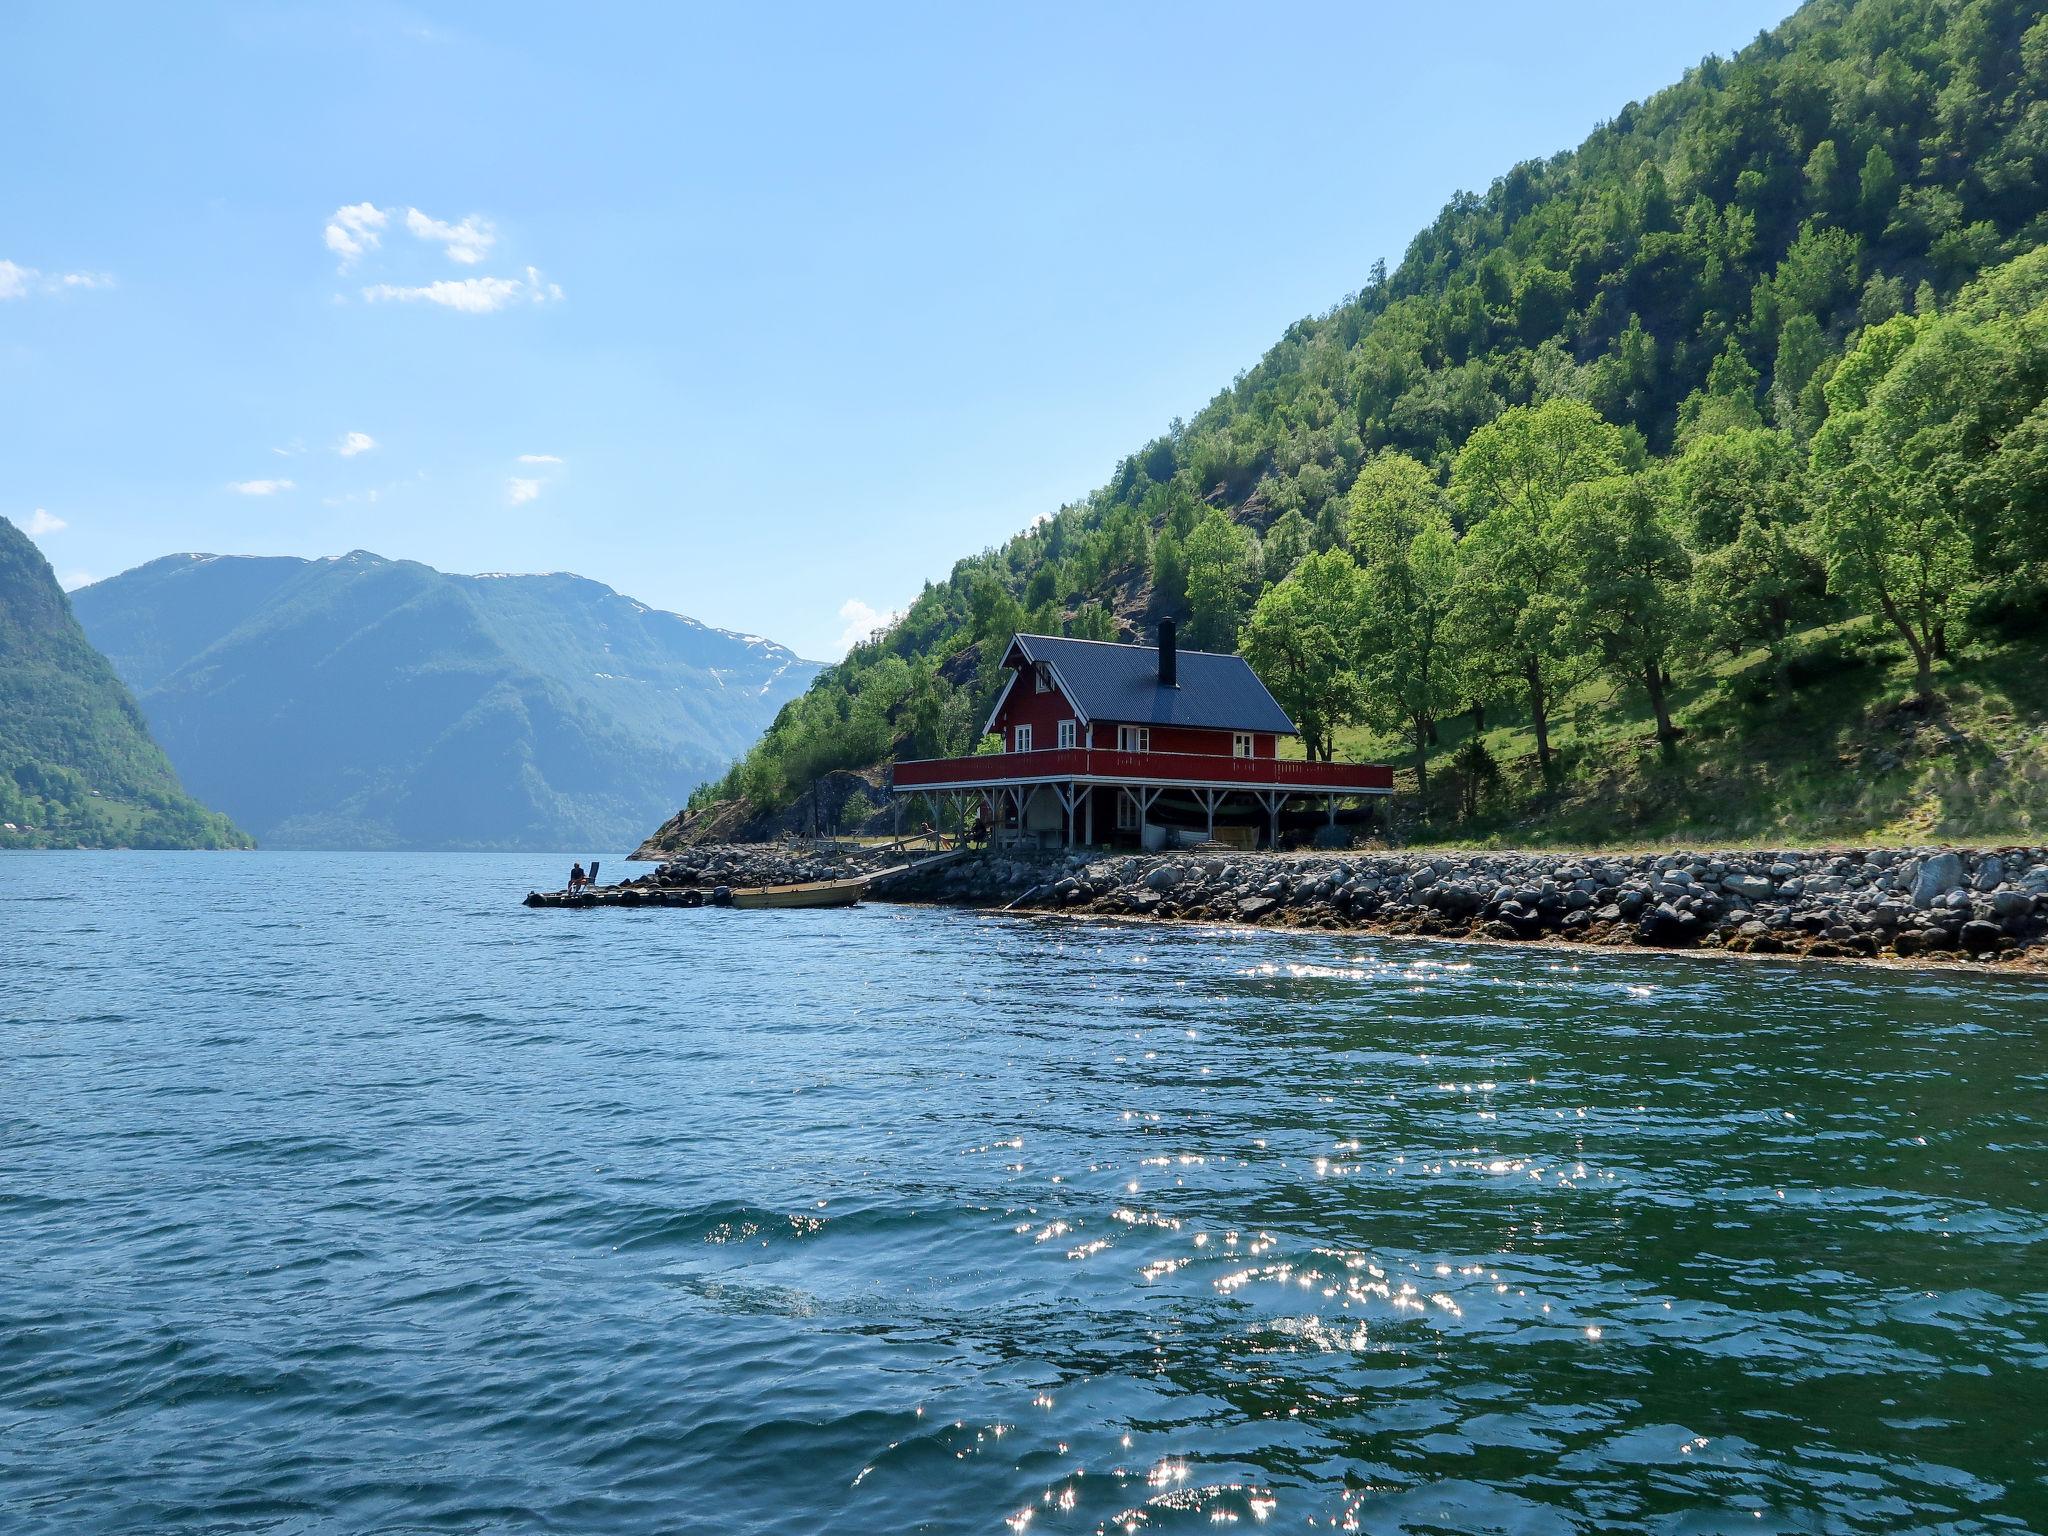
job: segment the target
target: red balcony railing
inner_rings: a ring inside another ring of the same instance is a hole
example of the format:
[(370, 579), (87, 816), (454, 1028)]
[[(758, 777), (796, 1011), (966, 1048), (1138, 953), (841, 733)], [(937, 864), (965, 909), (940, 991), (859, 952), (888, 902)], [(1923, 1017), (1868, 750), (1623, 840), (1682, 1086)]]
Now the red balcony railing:
[(1264, 789), (1294, 789), (1346, 793), (1390, 792), (1394, 771), (1385, 765), (1311, 762), (1305, 760), (1162, 752), (1131, 752), (1084, 748), (1056, 748), (1025, 752), (897, 762), (892, 769), (893, 788), (979, 787), (1002, 782), (1084, 779)]

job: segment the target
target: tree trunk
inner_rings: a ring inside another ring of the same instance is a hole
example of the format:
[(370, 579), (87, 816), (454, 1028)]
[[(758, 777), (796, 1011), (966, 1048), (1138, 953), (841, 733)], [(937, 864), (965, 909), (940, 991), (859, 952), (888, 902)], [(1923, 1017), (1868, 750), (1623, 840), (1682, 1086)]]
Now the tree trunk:
[(1668, 679), (1661, 666), (1653, 663), (1644, 667), (1644, 681), (1656, 722), (1656, 732), (1663, 754), (1667, 760), (1674, 757), (1678, 733), (1671, 720), (1666, 691)]
[(1791, 605), (1787, 598), (1777, 597), (1770, 600), (1767, 607), (1768, 617), (1766, 632), (1766, 648), (1774, 651), (1786, 639), (1791, 620)]
[(1486, 706), (1484, 701), (1473, 702), (1470, 708), (1470, 713), (1472, 720), (1472, 729), (1475, 736), (1483, 734), (1486, 728), (1485, 718)]
[(1414, 735), (1416, 768), (1418, 789), (1417, 794), (1422, 813), (1426, 821), (1428, 815), (1427, 798), (1427, 750), (1433, 722), (1426, 716), (1414, 716)]
[(1907, 644), (1916, 664), (1916, 694), (1923, 707), (1931, 706), (1933, 699), (1932, 667), (1935, 651), (1933, 640), (1939, 635), (1939, 628), (1934, 630), (1929, 641), (1923, 641), (1915, 626), (1903, 616), (1889, 594), (1880, 589), (1878, 596), (1881, 610)]
[(1524, 674), (1528, 687), (1532, 725), (1536, 740), (1539, 768), (1546, 784), (1552, 783), (1554, 775), (1551, 747), (1549, 742), (1546, 693), (1539, 664), (1532, 660), (1525, 665)]

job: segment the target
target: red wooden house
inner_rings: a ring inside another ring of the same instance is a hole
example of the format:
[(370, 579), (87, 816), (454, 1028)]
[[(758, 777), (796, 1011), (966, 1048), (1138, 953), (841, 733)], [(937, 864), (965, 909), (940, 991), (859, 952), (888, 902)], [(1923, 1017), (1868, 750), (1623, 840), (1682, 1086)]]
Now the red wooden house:
[(1170, 823), (1215, 837), (1220, 812), (1227, 822), (1257, 809), (1270, 845), (1278, 840), (1281, 813), (1291, 799), (1320, 802), (1332, 823), (1342, 798), (1391, 794), (1392, 772), (1384, 766), (1311, 762), (1277, 756), (1277, 738), (1297, 734), (1294, 724), (1242, 657), (1177, 649), (1173, 621), (1162, 621), (1157, 648), (1026, 634), (1013, 636), (1003, 662), (1010, 674), (984, 730), (1001, 738), (1001, 752), (958, 758), (897, 762), (892, 771), (892, 793), (973, 802), (991, 824), (1017, 839), (1087, 844), (1140, 840), (1149, 825)]

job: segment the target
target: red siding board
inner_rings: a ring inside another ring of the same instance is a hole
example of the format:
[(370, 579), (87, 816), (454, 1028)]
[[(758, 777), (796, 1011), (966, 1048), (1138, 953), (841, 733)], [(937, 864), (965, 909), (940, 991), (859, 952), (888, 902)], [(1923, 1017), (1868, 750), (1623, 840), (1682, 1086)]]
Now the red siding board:
[(1034, 749), (1052, 748), (1058, 744), (1057, 727), (1059, 721), (1077, 718), (1072, 705), (1058, 689), (1045, 693), (1036, 692), (1033, 680), (1028, 671), (1019, 677), (1004, 703), (996, 723), (1004, 738), (1005, 751), (1014, 750), (1014, 726), (1025, 723), (1032, 727)]

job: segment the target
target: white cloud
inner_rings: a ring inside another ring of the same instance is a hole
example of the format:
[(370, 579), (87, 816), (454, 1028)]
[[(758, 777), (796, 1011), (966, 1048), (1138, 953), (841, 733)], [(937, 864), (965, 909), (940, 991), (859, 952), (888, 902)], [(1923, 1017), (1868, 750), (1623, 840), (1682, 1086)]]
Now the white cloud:
[(249, 496), (268, 496), (294, 489), (294, 482), (288, 479), (254, 479), (228, 483), (227, 489), (234, 493)]
[(369, 434), (358, 431), (350, 431), (345, 433), (333, 449), (339, 456), (352, 457), (374, 449), (378, 446), (376, 442)]
[[(349, 273), (369, 251), (382, 249), (382, 234), (401, 213), (405, 229), (419, 241), (440, 246), (447, 257), (460, 266), (480, 264), (498, 243), (494, 222), (480, 214), (466, 215), (459, 223), (436, 219), (416, 207), (385, 209), (367, 201), (338, 208), (324, 226), (326, 248), (339, 258), (338, 272)], [(536, 304), (558, 301), (565, 296), (559, 284), (546, 280), (536, 267), (526, 266), (523, 277), (486, 276), (412, 284), (381, 281), (359, 289), (365, 302), (425, 302), (471, 314), (495, 313), (520, 300)], [(347, 297), (336, 292), (332, 302), (345, 305)], [(11, 296), (0, 287), (0, 297)]]
[(847, 622), (838, 640), (843, 649), (850, 649), (855, 645), (866, 641), (873, 632), (894, 623), (901, 614), (880, 611), (859, 598), (849, 598), (839, 608), (839, 616)]
[(25, 298), (33, 292), (55, 293), (76, 289), (100, 289), (114, 286), (115, 279), (107, 273), (78, 272), (47, 275), (35, 268), (20, 265), (10, 260), (0, 259), (0, 301)]
[(38, 507), (33, 510), (26, 523), (24, 531), (32, 538), (36, 538), (61, 531), (69, 525), (65, 520), (52, 515), (44, 508)]
[(361, 290), (363, 298), (370, 302), (428, 302), (471, 314), (488, 314), (504, 309), (521, 295), (523, 285), (519, 280), (494, 277), (479, 277), (459, 280), (443, 280), (422, 286), (372, 285)]
[(364, 253), (381, 245), (381, 231), (388, 224), (388, 214), (371, 203), (366, 201), (337, 209), (326, 226), (324, 234), (326, 247), (340, 258), (338, 270), (348, 271)]
[(96, 579), (91, 573), (83, 570), (73, 570), (60, 577), (60, 584), (68, 593), (93, 583)]
[(515, 477), (507, 478), (506, 486), (508, 502), (513, 505), (518, 505), (535, 500), (540, 496), (543, 487), (542, 481), (536, 478)]
[(516, 459), (517, 463), (529, 465), (547, 465), (558, 466), (564, 464), (565, 460), (559, 456), (548, 454), (521, 454)]
[(446, 279), (423, 285), (407, 286), (379, 283), (360, 290), (366, 302), (427, 302), (471, 314), (495, 313), (522, 299), (538, 305), (563, 299), (561, 286), (544, 280), (538, 270), (528, 266), (526, 278), (482, 277)]
[(405, 217), (406, 227), (417, 239), (443, 245), (446, 255), (457, 264), (474, 265), (482, 260), (496, 240), (495, 230), (490, 221), (477, 215), (466, 216), (458, 225), (436, 220), (416, 208), (407, 208)]

